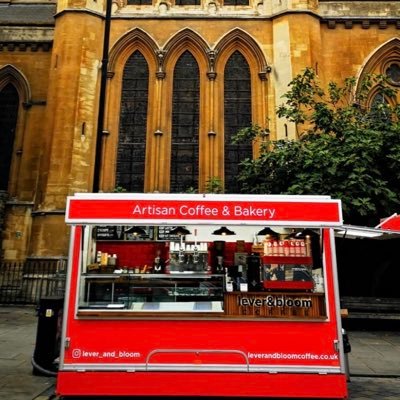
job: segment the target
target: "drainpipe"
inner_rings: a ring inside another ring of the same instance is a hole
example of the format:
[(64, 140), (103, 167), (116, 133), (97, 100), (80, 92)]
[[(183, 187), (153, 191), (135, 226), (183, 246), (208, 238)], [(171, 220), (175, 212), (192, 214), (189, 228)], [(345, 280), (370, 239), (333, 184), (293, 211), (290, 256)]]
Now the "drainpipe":
[(99, 105), (97, 127), (96, 143), (93, 185), (93, 192), (99, 192), (100, 186), (100, 177), (103, 148), (104, 123), (105, 105), (106, 91), (107, 79), (108, 59), (110, 35), (112, 0), (106, 0), (106, 8), (104, 32), (103, 45), (103, 54), (101, 64), (101, 78), (99, 100)]

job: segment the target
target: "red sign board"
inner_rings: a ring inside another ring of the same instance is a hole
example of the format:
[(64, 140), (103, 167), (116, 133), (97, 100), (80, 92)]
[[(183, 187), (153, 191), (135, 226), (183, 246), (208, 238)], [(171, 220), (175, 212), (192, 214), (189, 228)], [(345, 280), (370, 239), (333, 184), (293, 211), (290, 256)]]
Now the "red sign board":
[(340, 200), (334, 200), (320, 196), (293, 196), (197, 195), (186, 196), (182, 195), (155, 194), (105, 195), (77, 196), (68, 198), (66, 222), (71, 223), (106, 223), (111, 221), (115, 223), (168, 224), (178, 224), (183, 220), (187, 223), (196, 223), (203, 224), (207, 223), (244, 224), (264, 224), (275, 225), (289, 223), (293, 225), (320, 225), (337, 226), (342, 224), (342, 217)]
[(400, 215), (399, 215), (396, 214), (392, 216), (381, 222), (379, 226), (381, 229), (394, 230), (400, 231)]

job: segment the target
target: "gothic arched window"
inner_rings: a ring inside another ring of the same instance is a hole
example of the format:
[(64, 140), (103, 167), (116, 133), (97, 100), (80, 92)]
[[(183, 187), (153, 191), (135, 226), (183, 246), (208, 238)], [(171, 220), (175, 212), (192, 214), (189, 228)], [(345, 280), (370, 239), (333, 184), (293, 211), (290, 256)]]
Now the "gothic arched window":
[(146, 134), (148, 99), (149, 72), (147, 63), (144, 57), (139, 51), (135, 51), (129, 58), (125, 66), (123, 75), (120, 123), (116, 173), (116, 185), (124, 188), (129, 192), (144, 192), (145, 161), (146, 145)]
[(200, 89), (199, 70), (198, 64), (193, 56), (189, 51), (185, 51), (178, 60), (174, 69), (173, 84), (172, 111), (172, 133), (171, 156), (170, 187), (170, 192), (174, 193), (183, 192), (198, 188), (199, 160), (199, 93)]
[(224, 153), (225, 193), (240, 193), (240, 187), (237, 178), (240, 171), (239, 163), (246, 158), (252, 158), (252, 144), (232, 144), (232, 138), (240, 129), (251, 126), (252, 121), (251, 98), (251, 79), (249, 66), (245, 58), (239, 51), (235, 51), (229, 59), (226, 65), (224, 75), (224, 133), (225, 131), (224, 144), (225, 149)]
[(18, 111), (19, 103), (19, 96), (15, 87), (11, 84), (7, 84), (0, 92), (0, 191), (7, 191), (8, 187), (9, 177), (13, 151)]

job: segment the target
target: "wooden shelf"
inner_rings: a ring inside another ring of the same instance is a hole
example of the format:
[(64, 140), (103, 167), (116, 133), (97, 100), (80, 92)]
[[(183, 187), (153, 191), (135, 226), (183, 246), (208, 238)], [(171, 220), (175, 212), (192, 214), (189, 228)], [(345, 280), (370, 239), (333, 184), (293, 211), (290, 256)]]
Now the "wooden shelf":
[(326, 318), (325, 295), (321, 293), (295, 292), (273, 292), (266, 291), (262, 292), (229, 292), (224, 294), (224, 305), (225, 315), (230, 316), (253, 318), (286, 318), (313, 319)]

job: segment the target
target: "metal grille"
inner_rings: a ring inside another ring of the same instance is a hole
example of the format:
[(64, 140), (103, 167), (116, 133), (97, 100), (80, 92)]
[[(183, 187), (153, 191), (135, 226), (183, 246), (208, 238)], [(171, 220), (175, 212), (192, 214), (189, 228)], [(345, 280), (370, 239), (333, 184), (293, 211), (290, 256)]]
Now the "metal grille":
[(251, 115), (251, 86), (250, 71), (248, 63), (240, 52), (235, 51), (229, 59), (225, 68), (224, 81), (224, 105), (225, 137), (224, 141), (225, 149), (224, 153), (225, 177), (225, 193), (240, 193), (240, 186), (237, 179), (240, 169), (239, 163), (246, 158), (252, 158), (252, 144), (232, 144), (232, 137), (241, 129), (250, 126), (252, 122)]
[(172, 193), (183, 192), (198, 188), (198, 163), (199, 143), (198, 139), (199, 119), (199, 70), (197, 62), (190, 52), (186, 51), (177, 62), (174, 73), (173, 100), (172, 127), (171, 168), (170, 185), (170, 190)]
[(56, 259), (47, 260), (42, 259), (38, 260), (28, 260), (24, 262), (4, 262), (0, 263), (0, 304), (37, 304), (42, 297), (49, 296), (63, 296), (65, 291), (66, 269), (67, 264), (65, 259)]
[(223, 4), (226, 6), (248, 6), (249, 4), (249, 0), (224, 0)]
[(116, 185), (124, 188), (129, 192), (144, 192), (145, 159), (148, 95), (148, 87), (149, 75), (147, 62), (140, 52), (136, 51), (128, 60), (125, 66), (123, 77), (123, 83), (121, 105), (121, 118), (118, 149), (116, 173)]
[(197, 5), (197, 6), (201, 5), (201, 1), (199, 0), (175, 0), (175, 5), (179, 6), (192, 5)]
[(127, 5), (152, 5), (152, 0), (127, 0)]
[(16, 122), (17, 122), (17, 118), (19, 99), (17, 91), (12, 84), (8, 84), (0, 93), (0, 190), (8, 190), (8, 185), (9, 175), (14, 143)]

